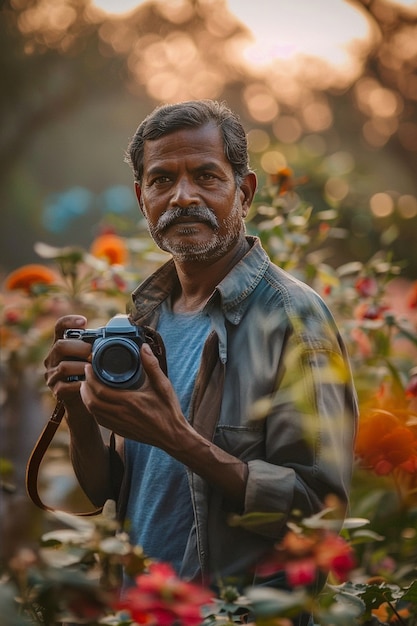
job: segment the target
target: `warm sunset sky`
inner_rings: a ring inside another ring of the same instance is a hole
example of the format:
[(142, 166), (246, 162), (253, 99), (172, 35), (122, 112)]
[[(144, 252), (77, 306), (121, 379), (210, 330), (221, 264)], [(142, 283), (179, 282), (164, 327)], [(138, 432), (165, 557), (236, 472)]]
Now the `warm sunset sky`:
[[(335, 65), (343, 67), (349, 58), (345, 45), (354, 38), (364, 39), (367, 35), (367, 22), (363, 15), (344, 0), (268, 0), (259, 0), (252, 2), (237, 0), (228, 0), (229, 9), (247, 26), (253, 31), (254, 43), (246, 52), (247, 59), (257, 65), (274, 58), (287, 59), (299, 53), (316, 55)], [(123, 13), (143, 3), (145, 0), (92, 0), (96, 6), (112, 13)], [(397, 4), (417, 9), (417, 0), (391, 0), (392, 4)], [(174, 4), (182, 4), (181, 0), (169, 0)]]

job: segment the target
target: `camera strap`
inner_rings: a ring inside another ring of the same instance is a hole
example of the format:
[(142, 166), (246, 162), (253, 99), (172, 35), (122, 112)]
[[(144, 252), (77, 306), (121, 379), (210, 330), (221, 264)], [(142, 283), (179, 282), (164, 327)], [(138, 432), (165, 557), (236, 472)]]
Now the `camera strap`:
[[(40, 508), (47, 511), (54, 511), (55, 509), (45, 504), (41, 499), (38, 490), (38, 478), (40, 466), (47, 450), (65, 414), (65, 406), (59, 399), (50, 418), (40, 435), (33, 449), (28, 461), (26, 469), (26, 489), (29, 496), (33, 503)], [(93, 516), (101, 513), (102, 507), (89, 512), (76, 512), (71, 514), (78, 516)]]

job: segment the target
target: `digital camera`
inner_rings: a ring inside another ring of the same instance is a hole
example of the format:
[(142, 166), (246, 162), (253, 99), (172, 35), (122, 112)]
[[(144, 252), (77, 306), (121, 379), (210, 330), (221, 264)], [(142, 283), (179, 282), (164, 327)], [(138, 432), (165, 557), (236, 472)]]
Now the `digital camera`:
[(144, 381), (144, 374), (140, 356), (140, 349), (143, 343), (148, 343), (159, 361), (162, 368), (166, 373), (165, 350), (161, 339), (157, 332), (146, 326), (136, 326), (131, 323), (127, 315), (115, 315), (105, 326), (95, 329), (69, 329), (64, 332), (64, 339), (80, 339), (92, 345), (91, 364), (98, 379), (109, 387), (124, 389), (138, 389)]

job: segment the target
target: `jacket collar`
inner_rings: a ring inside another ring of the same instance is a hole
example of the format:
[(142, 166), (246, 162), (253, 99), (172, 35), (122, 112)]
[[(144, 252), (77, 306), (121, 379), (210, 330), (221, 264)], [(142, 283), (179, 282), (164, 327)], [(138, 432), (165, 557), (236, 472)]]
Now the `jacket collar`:
[[(269, 265), (270, 261), (258, 237), (248, 236), (246, 238), (251, 248), (246, 254), (217, 286), (213, 295), (205, 306), (211, 309), (214, 304), (220, 300), (220, 307), (226, 319), (233, 324), (239, 324), (248, 303), (248, 297), (256, 287), (264, 275)], [(178, 278), (173, 260), (171, 259), (138, 286), (132, 294), (132, 298), (137, 312), (135, 317), (139, 323), (152, 317), (156, 310), (178, 285)]]

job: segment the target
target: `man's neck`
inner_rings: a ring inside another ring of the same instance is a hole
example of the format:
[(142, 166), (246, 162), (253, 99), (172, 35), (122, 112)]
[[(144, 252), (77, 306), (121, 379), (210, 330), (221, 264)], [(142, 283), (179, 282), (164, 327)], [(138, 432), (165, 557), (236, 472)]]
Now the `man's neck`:
[(246, 238), (242, 237), (228, 253), (219, 259), (213, 262), (178, 262), (174, 259), (180, 284), (180, 292), (173, 295), (173, 312), (191, 312), (201, 310), (205, 305), (211, 296), (215, 288), (250, 249)]

